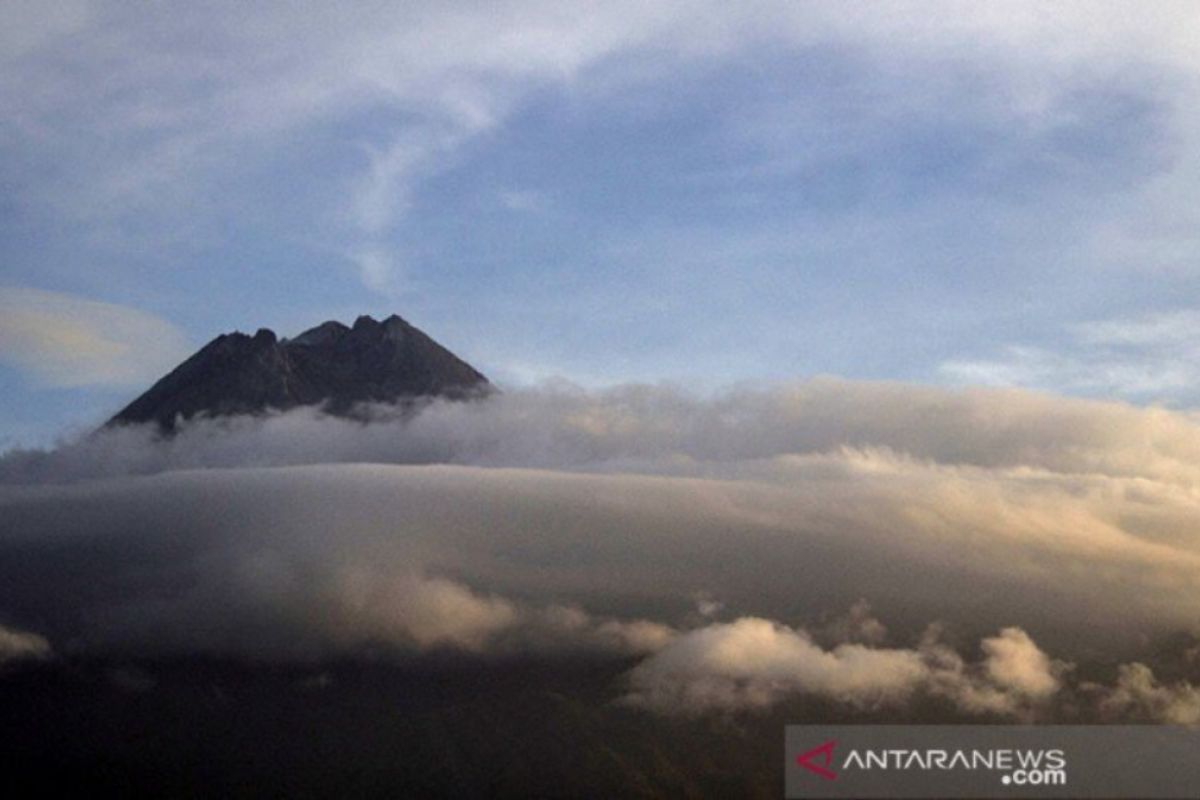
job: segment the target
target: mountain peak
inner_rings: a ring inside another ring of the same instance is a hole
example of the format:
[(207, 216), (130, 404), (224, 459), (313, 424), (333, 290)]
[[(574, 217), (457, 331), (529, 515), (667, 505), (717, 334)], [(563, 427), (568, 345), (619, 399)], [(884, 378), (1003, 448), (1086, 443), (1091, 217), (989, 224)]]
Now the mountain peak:
[(305, 331), (294, 338), (286, 341), (293, 345), (304, 346), (320, 346), (340, 337), (350, 330), (347, 326), (340, 322), (331, 320)]
[(466, 399), (487, 394), (492, 387), (483, 375), (395, 313), (381, 322), (367, 315), (359, 316), (351, 327), (332, 319), (289, 339), (279, 339), (271, 329), (260, 328), (252, 337), (240, 332), (219, 335), (111, 419), (109, 425), (155, 422), (164, 432), (173, 431), (179, 420), (201, 415), (216, 416), (259, 413), (320, 404), (329, 413), (348, 417), (362, 403), (402, 403), (430, 397)]

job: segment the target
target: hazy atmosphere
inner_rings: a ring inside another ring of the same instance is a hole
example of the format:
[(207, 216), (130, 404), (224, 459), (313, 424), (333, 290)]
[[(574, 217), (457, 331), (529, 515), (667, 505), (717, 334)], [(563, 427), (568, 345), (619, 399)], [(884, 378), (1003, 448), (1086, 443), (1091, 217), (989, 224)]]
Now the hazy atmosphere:
[(1200, 723), (1200, 307), (1200, 9), (1186, 2), (642, 3), (13, 3), (0, 5), (0, 708), (0, 788), (46, 773), (70, 789), (129, 786), (133, 796), (399, 796), (779, 797), (785, 723)]

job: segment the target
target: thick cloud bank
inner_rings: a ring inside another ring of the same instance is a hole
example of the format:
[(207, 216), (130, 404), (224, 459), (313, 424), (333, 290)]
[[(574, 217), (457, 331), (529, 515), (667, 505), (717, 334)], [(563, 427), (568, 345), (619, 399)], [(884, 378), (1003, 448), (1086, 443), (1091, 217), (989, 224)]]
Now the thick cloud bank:
[(152, 431), (136, 427), (113, 429), (65, 443), (51, 451), (14, 451), (0, 457), (0, 481), (7, 483), (57, 482), (201, 467), (242, 467), (357, 462), (411, 464), (428, 463), (598, 471), (656, 472), (673, 475), (742, 475), (738, 467), (780, 457), (835, 452), (842, 448), (888, 450), (922, 461), (999, 470), (1004, 468), (1143, 479), (1185, 486), (1200, 485), (1200, 425), (1193, 414), (1060, 397), (1017, 390), (951, 390), (894, 383), (854, 382), (824, 378), (772, 389), (743, 389), (704, 398), (672, 388), (635, 385), (593, 393), (565, 384), (499, 394), (485, 403), (435, 403), (411, 420), (387, 406), (375, 408), (371, 425), (325, 416), (309, 408), (263, 418), (239, 418), (191, 422), (171, 441), (156, 442)]
[[(904, 703), (915, 697), (939, 697), (971, 713), (1035, 717), (1069, 690), (1120, 717), (1194, 718), (1196, 663), (1164, 681), (1134, 659), (1155, 636), (1194, 628), (1200, 615), (1200, 425), (1188, 414), (1009, 391), (967, 391), (821, 380), (773, 390), (742, 390), (707, 399), (664, 388), (633, 387), (597, 394), (566, 387), (508, 393), (485, 402), (434, 404), (411, 419), (381, 408), (367, 425), (300, 411), (265, 418), (195, 422), (168, 441), (136, 427), (105, 431), (47, 452), (14, 452), (0, 459), (0, 616), (17, 627), (44, 635), (59, 652), (212, 652), (263, 658), (314, 658), (378, 648), (402, 653), (452, 648), (481, 654), (591, 652), (643, 659), (630, 674), (627, 701), (656, 710), (727, 710), (762, 707), (799, 692), (857, 705)], [(1073, 677), (1066, 664), (1083, 659), (1111, 664), (1112, 675), (1099, 681)], [(883, 624), (858, 605), (834, 623), (827, 620), (865, 597), (897, 633), (891, 646)], [(925, 626), (945, 622), (954, 644)]]

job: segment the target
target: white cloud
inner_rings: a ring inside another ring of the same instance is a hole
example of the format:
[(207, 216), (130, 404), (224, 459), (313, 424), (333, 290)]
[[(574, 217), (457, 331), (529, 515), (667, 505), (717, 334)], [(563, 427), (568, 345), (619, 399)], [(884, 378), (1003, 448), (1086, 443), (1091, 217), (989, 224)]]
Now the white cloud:
[(858, 707), (904, 706), (918, 693), (946, 698), (967, 713), (1028, 717), (1051, 700), (1061, 687), (1060, 676), (1068, 666), (1048, 658), (1021, 629), (1008, 628), (980, 643), (986, 656), (980, 664), (967, 664), (955, 651), (938, 641), (935, 627), (915, 649), (892, 649), (845, 642), (826, 650), (817, 645), (805, 631), (758, 618), (742, 618), (730, 623), (718, 623), (683, 633), (637, 666), (628, 677), (630, 688), (625, 701), (665, 714), (689, 714), (748, 711), (770, 707), (793, 695), (817, 695)]
[(764, 619), (747, 617), (728, 623), (718, 623), (683, 634), (635, 668), (630, 676), (631, 689), (626, 698), (631, 703), (666, 712), (690, 713), (766, 708), (792, 692), (826, 695), (855, 705), (873, 705), (897, 702), (907, 697), (922, 679), (925, 669), (918, 654), (912, 651), (875, 649), (848, 643), (827, 652), (814, 643), (806, 633)]
[(0, 460), (0, 480), (66, 480), (197, 467), (258, 466), (339, 462), (430, 463), (712, 477), (779, 483), (825, 463), (877, 473), (938, 472), (934, 465), (982, 468), (980, 473), (941, 471), (962, 478), (1013, 480), (1046, 471), (1048, 480), (1084, 479), (1092, 475), (1188, 487), (1200, 483), (1200, 428), (1193, 414), (1005, 389), (952, 389), (883, 382), (862, 382), (824, 378), (761, 389), (740, 389), (701, 396), (668, 387), (632, 385), (594, 392), (560, 382), (533, 389), (509, 389), (483, 404), (435, 403), (411, 421), (387, 406), (377, 409), (371, 427), (301, 409), (284, 415), (196, 422), (167, 443), (152, 444), (153, 432), (131, 427), (68, 443), (44, 455), (14, 453)]
[(981, 643), (986, 656), (985, 667), (988, 677), (997, 685), (1032, 698), (1044, 698), (1054, 694), (1060, 687), (1058, 672), (1047, 655), (1040, 650), (1023, 630), (1011, 627), (1002, 630), (998, 636), (986, 639)]
[(181, 332), (165, 320), (132, 308), (90, 300), (73, 295), (18, 287), (0, 287), (0, 360), (29, 373), (42, 383), (51, 386), (133, 385), (158, 377), (187, 354), (187, 343)]

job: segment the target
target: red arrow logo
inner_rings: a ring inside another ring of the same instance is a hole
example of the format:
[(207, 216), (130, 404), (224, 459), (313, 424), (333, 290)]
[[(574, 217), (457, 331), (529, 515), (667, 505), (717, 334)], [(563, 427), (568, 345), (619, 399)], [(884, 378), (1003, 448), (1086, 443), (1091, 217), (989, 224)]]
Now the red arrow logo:
[[(796, 761), (799, 765), (827, 780), (834, 780), (838, 776), (829, 768), (833, 763), (833, 749), (836, 745), (836, 740), (829, 740), (819, 746), (797, 756)], [(812, 763), (818, 759), (822, 759), (822, 764)]]

